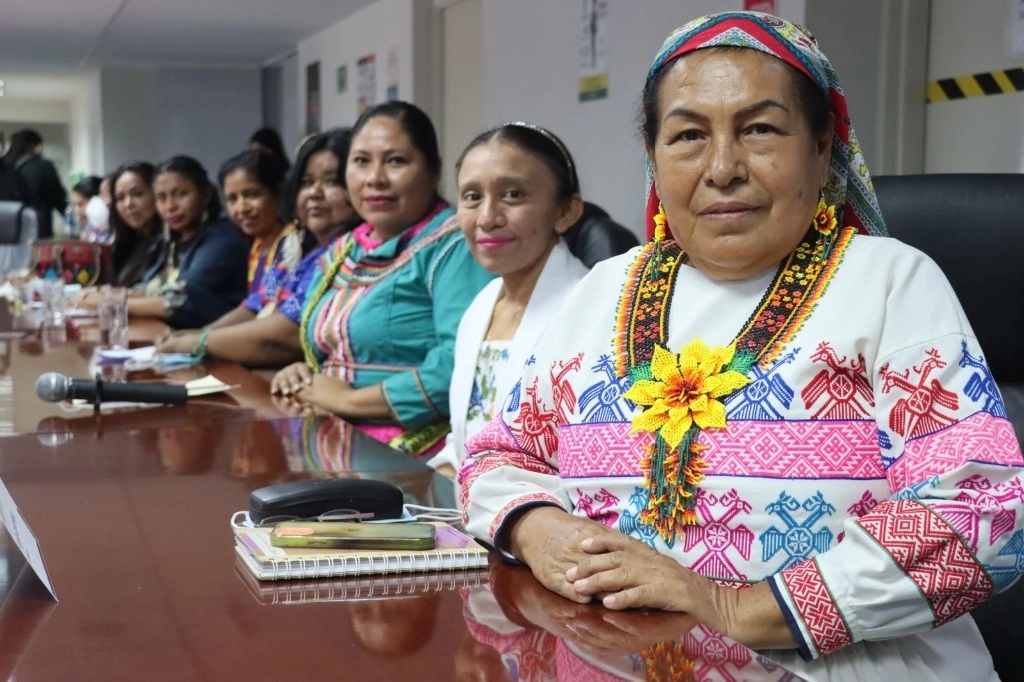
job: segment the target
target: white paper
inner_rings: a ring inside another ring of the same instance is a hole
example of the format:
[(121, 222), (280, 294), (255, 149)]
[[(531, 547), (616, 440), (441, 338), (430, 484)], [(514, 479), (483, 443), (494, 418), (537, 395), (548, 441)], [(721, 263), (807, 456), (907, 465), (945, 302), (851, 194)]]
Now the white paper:
[(130, 360), (137, 363), (150, 362), (154, 359), (155, 351), (155, 346), (152, 345), (133, 349), (101, 349), (97, 350), (97, 355), (101, 358), (107, 360), (118, 360), (125, 361)]
[(0, 517), (9, 534), (40, 580), (44, 584), (55, 600), (58, 600), (54, 587), (46, 569), (38, 542), (16, 505), (6, 486), (0, 479)]
[(189, 397), (194, 397), (213, 394), (227, 391), (239, 387), (226, 384), (212, 375), (208, 375), (201, 378), (192, 380), (185, 384)]

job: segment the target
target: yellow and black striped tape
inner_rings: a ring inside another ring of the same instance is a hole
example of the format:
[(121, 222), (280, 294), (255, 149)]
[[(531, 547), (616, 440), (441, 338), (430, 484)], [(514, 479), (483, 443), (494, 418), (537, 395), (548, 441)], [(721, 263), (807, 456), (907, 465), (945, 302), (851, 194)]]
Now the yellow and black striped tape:
[(928, 83), (927, 100), (930, 103), (1017, 92), (1024, 90), (1024, 68), (1015, 68), (931, 81)]

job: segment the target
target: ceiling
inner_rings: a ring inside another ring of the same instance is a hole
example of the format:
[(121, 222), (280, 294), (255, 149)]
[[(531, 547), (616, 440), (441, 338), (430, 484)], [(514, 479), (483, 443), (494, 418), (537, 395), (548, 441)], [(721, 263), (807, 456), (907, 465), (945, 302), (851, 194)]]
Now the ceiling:
[[(59, 77), (74, 76), (101, 66), (151, 64), (249, 66), (266, 64), (294, 52), (296, 43), (374, 2), (370, 0), (0, 0), (0, 80), (7, 74), (46, 74)], [(15, 95), (8, 86), (6, 95)]]

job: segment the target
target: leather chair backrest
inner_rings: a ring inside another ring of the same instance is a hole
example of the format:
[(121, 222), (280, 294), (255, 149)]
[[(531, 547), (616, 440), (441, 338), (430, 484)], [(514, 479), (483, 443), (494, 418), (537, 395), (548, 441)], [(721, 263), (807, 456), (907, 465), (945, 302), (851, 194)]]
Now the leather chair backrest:
[(563, 239), (573, 254), (589, 268), (593, 267), (597, 262), (625, 252), (639, 244), (637, 236), (627, 228), (611, 219), (605, 211), (598, 206), (589, 202), (584, 202), (584, 210), (580, 220), (563, 235)]
[(874, 185), (885, 222), (892, 236), (925, 252), (939, 265), (955, 290), (998, 382), (1024, 382), (1024, 366), (1018, 355), (1024, 335), (1024, 174), (934, 174), (929, 175), (883, 176), (874, 178)]
[[(957, 294), (999, 386), (1019, 440), (1024, 443), (1024, 369), (1016, 358), (1024, 331), (1024, 174), (936, 174), (903, 176), (878, 176), (873, 181), (885, 222), (892, 236), (925, 252), (941, 267)], [(992, 656), (998, 675), (1004, 680), (1024, 680), (1024, 635), (1019, 620), (1024, 607), (1024, 579), (971, 611)]]
[(26, 204), (16, 201), (0, 201), (0, 244), (9, 245), (22, 244), (25, 236), (30, 233), (33, 238), (37, 232), (30, 228), (36, 226), (36, 215), (34, 209)]
[(27, 269), (31, 263), (31, 242), (37, 237), (37, 217), (34, 209), (20, 202), (8, 201), (0, 201), (0, 274), (7, 274)]

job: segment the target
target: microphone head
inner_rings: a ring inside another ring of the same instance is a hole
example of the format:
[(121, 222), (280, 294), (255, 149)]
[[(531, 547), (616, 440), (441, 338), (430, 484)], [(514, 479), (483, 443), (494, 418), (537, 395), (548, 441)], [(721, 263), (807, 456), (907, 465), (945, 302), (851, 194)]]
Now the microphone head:
[(69, 377), (55, 372), (50, 372), (41, 375), (36, 382), (36, 391), (37, 397), (46, 402), (59, 402), (67, 399), (69, 391)]

